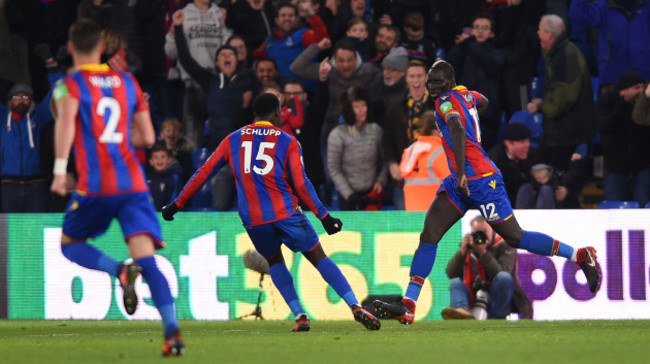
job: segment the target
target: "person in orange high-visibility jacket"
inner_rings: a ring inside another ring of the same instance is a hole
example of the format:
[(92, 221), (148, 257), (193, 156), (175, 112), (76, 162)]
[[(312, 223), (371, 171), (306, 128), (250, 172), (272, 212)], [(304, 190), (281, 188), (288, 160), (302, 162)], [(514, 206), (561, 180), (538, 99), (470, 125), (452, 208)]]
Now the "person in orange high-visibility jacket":
[(399, 167), (404, 180), (405, 210), (410, 211), (427, 211), (436, 194), (444, 178), (450, 174), (447, 158), (443, 149), (440, 135), (435, 123), (435, 116), (433, 111), (426, 111), (420, 118), (420, 135), (414, 143), (403, 152), (402, 159)]

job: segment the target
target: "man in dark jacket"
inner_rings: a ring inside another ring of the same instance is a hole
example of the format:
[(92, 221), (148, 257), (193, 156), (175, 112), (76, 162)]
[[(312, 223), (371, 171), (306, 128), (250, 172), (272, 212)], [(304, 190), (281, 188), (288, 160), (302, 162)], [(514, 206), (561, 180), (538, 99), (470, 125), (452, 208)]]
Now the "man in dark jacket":
[(538, 34), (545, 61), (543, 88), (543, 99), (535, 98), (528, 104), (528, 111), (532, 113), (541, 112), (544, 116), (544, 133), (543, 140), (544, 152), (548, 161), (553, 167), (564, 171), (568, 170), (572, 155), (578, 145), (591, 139), (595, 136), (595, 126), (593, 122), (593, 94), (588, 66), (581, 52), (567, 37), (565, 24), (558, 15), (543, 15), (540, 21)]
[(644, 78), (639, 72), (632, 70), (627, 70), (620, 78), (614, 90), (604, 94), (599, 99), (596, 106), (596, 123), (601, 134), (604, 160), (604, 187), (606, 200), (637, 200), (643, 207), (650, 199), (650, 156), (647, 145), (650, 138), (650, 127), (637, 125), (632, 119), (632, 111), (636, 102), (644, 89)]
[(471, 221), (471, 233), (464, 236), (461, 242), (461, 247), (448, 263), (446, 271), (450, 280), (450, 291), (451, 307), (443, 308), (442, 315), (444, 319), (475, 319), (476, 310), (470, 312), (470, 308), (477, 302), (476, 292), (480, 289), (489, 291), (489, 297), (487, 301), (487, 318), (492, 319), (504, 318), (513, 312), (519, 312), (521, 318), (532, 318), (533, 313), (532, 304), (519, 284), (517, 273), (517, 250), (505, 243), (501, 237), (496, 234), (482, 216), (478, 216)]
[(503, 50), (496, 48), (494, 40), (494, 20), (487, 14), (479, 14), (474, 18), (470, 36), (464, 33), (459, 36), (460, 41), (448, 54), (448, 62), (454, 66), (459, 83), (486, 96), (490, 102), (487, 108), (480, 117), (481, 127), (481, 142), (485, 150), (491, 149), (497, 143), (501, 110), (500, 95), (500, 85), (501, 75), (505, 61), (505, 54)]
[[(208, 117), (209, 131), (204, 138), (204, 146), (212, 150), (230, 133), (247, 124), (253, 119), (250, 115), (250, 106), (252, 98), (252, 83), (247, 74), (241, 72), (237, 68), (236, 50), (228, 45), (224, 45), (217, 50), (216, 59), (216, 74), (207, 69), (201, 67), (192, 57), (187, 46), (182, 25), (183, 21), (183, 13), (181, 9), (173, 15), (173, 21), (175, 32), (174, 36), (178, 49), (180, 62), (183, 67), (200, 85), (206, 95), (206, 109)], [(213, 185), (213, 206), (221, 210), (229, 210), (235, 193), (234, 177), (228, 168), (220, 170), (214, 178)]]
[(492, 148), (488, 153), (490, 158), (496, 165), (502, 173), (508, 196), (514, 208), (519, 187), (523, 184), (532, 181), (529, 172), (532, 166), (543, 162), (542, 156), (538, 149), (530, 145), (531, 130), (521, 123), (511, 123), (505, 128), (502, 143)]

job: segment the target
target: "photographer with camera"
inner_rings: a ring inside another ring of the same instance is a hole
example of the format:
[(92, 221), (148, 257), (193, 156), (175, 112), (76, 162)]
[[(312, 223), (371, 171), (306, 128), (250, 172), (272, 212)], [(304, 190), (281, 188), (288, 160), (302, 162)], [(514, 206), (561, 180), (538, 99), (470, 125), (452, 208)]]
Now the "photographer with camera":
[(479, 215), (471, 221), (471, 233), (464, 236), (460, 245), (460, 249), (448, 263), (446, 271), (450, 281), (450, 296), (451, 306), (442, 310), (442, 315), (445, 320), (454, 319), (491, 319), (504, 318), (513, 312), (519, 312), (521, 318), (532, 318), (532, 304), (519, 285), (516, 273), (517, 259), (517, 250), (509, 245), (499, 236), (493, 230), (483, 217)]

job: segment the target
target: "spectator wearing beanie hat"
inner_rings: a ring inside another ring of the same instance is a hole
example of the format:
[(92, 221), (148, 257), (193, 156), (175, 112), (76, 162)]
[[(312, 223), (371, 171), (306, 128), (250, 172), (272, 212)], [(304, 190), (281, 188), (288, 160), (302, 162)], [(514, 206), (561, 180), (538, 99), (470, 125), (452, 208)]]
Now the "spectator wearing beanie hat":
[(0, 103), (0, 113), (3, 117), (4, 124), (0, 129), (0, 153), (2, 157), (0, 163), (0, 177), (1, 183), (0, 194), (2, 213), (41, 212), (48, 212), (49, 186), (47, 180), (49, 172), (43, 169), (41, 159), (40, 143), (42, 130), (45, 125), (52, 121), (52, 117), (49, 106), (51, 91), (38, 106), (33, 100), (33, 89), (27, 84), (20, 83), (15, 85), (10, 89), (6, 106)]
[(604, 164), (604, 187), (606, 200), (637, 200), (643, 207), (650, 199), (650, 155), (647, 151), (647, 144), (650, 139), (650, 127), (636, 124), (632, 119), (632, 112), (640, 97), (644, 92), (644, 78), (640, 73), (634, 70), (627, 70), (622, 75), (613, 90), (600, 96), (596, 105), (596, 125), (601, 135)]
[(495, 146), (488, 153), (490, 158), (501, 171), (510, 201), (514, 204), (517, 196), (517, 192), (522, 184), (531, 182), (531, 176), (529, 172), (532, 166), (543, 162), (542, 156), (538, 149), (530, 145), (531, 130), (521, 123), (511, 123), (505, 129), (502, 143)]
[(406, 85), (404, 77), (408, 60), (408, 55), (406, 51), (403, 47), (397, 47), (392, 49), (382, 62), (382, 73), (377, 75), (368, 85), (369, 90), (372, 90), (372, 103), (371, 108), (376, 121), (380, 126), (384, 127), (385, 108), (394, 98), (403, 98), (406, 93)]

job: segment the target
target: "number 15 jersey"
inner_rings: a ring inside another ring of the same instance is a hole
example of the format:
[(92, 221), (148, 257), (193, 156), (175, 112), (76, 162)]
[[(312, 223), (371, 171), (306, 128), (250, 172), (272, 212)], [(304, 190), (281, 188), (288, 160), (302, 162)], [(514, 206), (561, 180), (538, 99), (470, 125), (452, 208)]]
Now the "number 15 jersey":
[(478, 114), (476, 108), (482, 97), (480, 93), (468, 90), (463, 86), (456, 86), (453, 90), (440, 96), (436, 101), (435, 108), (436, 122), (443, 135), (443, 147), (447, 156), (448, 163), (454, 179), (458, 179), (456, 162), (451, 135), (447, 122), (450, 117), (455, 116), (459, 117), (465, 130), (465, 173), (468, 180), (489, 176), (499, 171), (498, 168), (489, 158), (487, 154), (482, 148), (480, 127)]
[(75, 123), (75, 134), (73, 144), (76, 161), (76, 168), (79, 175), (77, 189), (81, 194), (101, 196), (149, 191), (142, 168), (137, 158), (131, 140), (131, 127), (133, 114), (140, 111), (148, 111), (148, 107), (143, 98), (142, 92), (137, 82), (131, 74), (111, 70), (107, 65), (82, 65), (64, 79), (61, 84), (57, 84), (54, 89), (54, 96), (57, 100), (65, 96), (71, 96), (78, 100), (79, 105)]
[[(215, 170), (216, 172), (227, 163), (232, 170), (236, 180), (239, 214), (245, 226), (251, 227), (284, 219), (294, 214), (298, 207), (297, 195), (320, 220), (327, 214), (327, 210), (318, 198), (313, 186), (305, 174), (302, 162), (302, 154), (300, 146), (294, 137), (265, 121), (259, 121), (233, 132), (226, 137), (200, 169), (196, 171), (181, 192), (176, 202), (181, 209)], [(293, 183), (294, 192), (289, 182)]]

